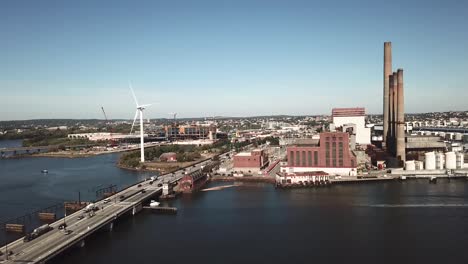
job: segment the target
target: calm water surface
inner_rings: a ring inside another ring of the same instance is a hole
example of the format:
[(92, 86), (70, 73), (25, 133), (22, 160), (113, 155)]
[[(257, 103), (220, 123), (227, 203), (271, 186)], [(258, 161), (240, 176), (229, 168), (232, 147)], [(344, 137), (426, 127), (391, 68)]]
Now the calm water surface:
[[(413, 180), (404, 182), (393, 182), (358, 185), (336, 185), (328, 188), (285, 190), (276, 190), (273, 186), (264, 184), (246, 184), (218, 191), (203, 192), (173, 201), (167, 204), (179, 208), (178, 215), (159, 215), (143, 211), (138, 215), (118, 220), (112, 232), (102, 231), (87, 239), (85, 247), (72, 249), (53, 260), (51, 264), (66, 263), (173, 263), (191, 262), (198, 263), (420, 263), (468, 263), (468, 252), (466, 248), (468, 237), (468, 184), (466, 180), (440, 180), (435, 184), (430, 184), (425, 180)], [(91, 158), (79, 159), (53, 159), (31, 158), (12, 160), (0, 160), (0, 210), (2, 218), (52, 203), (75, 198), (78, 189), (89, 198), (93, 198), (95, 186), (112, 183), (123, 185), (131, 183), (146, 176), (120, 170), (114, 167), (117, 155), (106, 155)], [(44, 168), (50, 169), (49, 176), (39, 173)]]

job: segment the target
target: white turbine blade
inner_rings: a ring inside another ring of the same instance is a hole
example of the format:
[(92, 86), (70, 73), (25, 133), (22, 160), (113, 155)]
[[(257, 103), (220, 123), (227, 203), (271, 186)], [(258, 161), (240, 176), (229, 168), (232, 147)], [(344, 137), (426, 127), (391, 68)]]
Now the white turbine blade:
[(144, 108), (145, 107), (153, 105), (151, 104), (146, 104), (138, 106)]
[(133, 121), (130, 133), (131, 135), (135, 124), (135, 122), (138, 116), (138, 110), (137, 110)]
[(131, 90), (133, 97), (137, 107), (139, 106), (136, 96), (132, 87), (131, 81), (130, 83), (129, 81), (129, 86)]

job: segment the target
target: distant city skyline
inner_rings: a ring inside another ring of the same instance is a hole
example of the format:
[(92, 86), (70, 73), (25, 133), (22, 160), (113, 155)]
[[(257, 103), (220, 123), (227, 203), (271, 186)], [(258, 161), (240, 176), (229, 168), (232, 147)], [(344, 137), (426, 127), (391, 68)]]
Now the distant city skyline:
[(393, 48), (393, 65), (405, 70), (405, 110), (409, 113), (468, 110), (466, 99), (468, 95), (468, 33), (465, 28), (468, 23), (468, 4), (455, 1), (395, 1), (382, 3), (377, 1), (329, 1), (322, 3), (307, 1), (213, 1), (141, 1), (136, 4), (122, 1), (81, 1), (77, 2), (29, 1), (4, 1), (0, 3), (0, 89), (1, 93), (0, 120), (45, 119), (49, 118), (102, 119), (101, 105), (110, 119), (133, 119), (135, 106), (128, 85), (130, 80), (141, 103), (153, 103), (145, 111), (145, 118), (171, 118), (170, 113), (177, 112), (179, 117), (291, 115), (311, 115), (330, 114), (333, 107), (365, 107), (368, 114), (382, 114), (383, 43), (391, 40)]

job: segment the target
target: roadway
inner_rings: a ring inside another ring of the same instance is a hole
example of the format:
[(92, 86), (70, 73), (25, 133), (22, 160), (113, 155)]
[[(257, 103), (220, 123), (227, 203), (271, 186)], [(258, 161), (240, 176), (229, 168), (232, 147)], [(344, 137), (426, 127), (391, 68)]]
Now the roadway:
[[(187, 173), (198, 170), (210, 163), (212, 160), (206, 160), (190, 167), (168, 174), (159, 176), (151, 185), (151, 180), (147, 179), (117, 193), (105, 199), (95, 203), (98, 210), (91, 214), (85, 212), (85, 208), (65, 217), (65, 221), (70, 234), (58, 229), (59, 225), (63, 224), (64, 220), (63, 218), (51, 224), (52, 230), (28, 242), (24, 242), (22, 238), (8, 244), (8, 251), (13, 252), (8, 261), (0, 261), (3, 263), (42, 263), (60, 253), (70, 247), (78, 244), (95, 231), (107, 226), (109, 229), (115, 219), (125, 214), (134, 210), (141, 210), (142, 203), (162, 192), (162, 182), (176, 183)], [(119, 200), (122, 195), (128, 198), (121, 201)], [(5, 253), (5, 246), (0, 250)], [(145, 192), (141, 192), (144, 188)]]

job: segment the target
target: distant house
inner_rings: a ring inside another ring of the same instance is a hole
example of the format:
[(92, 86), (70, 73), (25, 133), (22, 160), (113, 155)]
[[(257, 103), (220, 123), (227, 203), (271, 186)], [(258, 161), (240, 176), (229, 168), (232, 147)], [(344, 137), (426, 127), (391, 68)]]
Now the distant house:
[(159, 160), (162, 162), (177, 162), (177, 154), (173, 152), (166, 152), (168, 153), (164, 153), (160, 155)]

